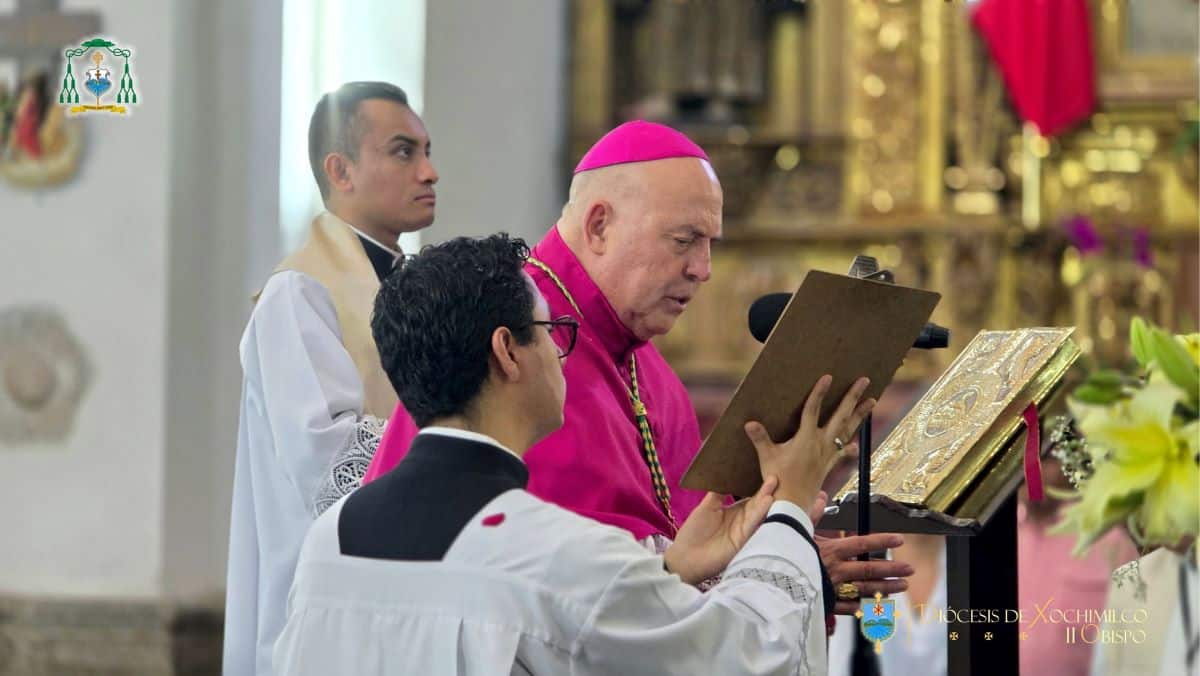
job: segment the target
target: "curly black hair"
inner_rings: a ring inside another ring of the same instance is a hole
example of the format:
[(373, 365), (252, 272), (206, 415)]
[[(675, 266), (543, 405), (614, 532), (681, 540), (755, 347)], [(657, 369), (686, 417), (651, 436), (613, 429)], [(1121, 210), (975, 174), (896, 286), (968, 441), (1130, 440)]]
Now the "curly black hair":
[(383, 283), (376, 298), (371, 325), (384, 369), (402, 402), (418, 426), (423, 427), (438, 418), (462, 414), (478, 394), (488, 374), (491, 336), (497, 327), (509, 327), (519, 344), (528, 344), (533, 338), (532, 326), (534, 297), (522, 271), (530, 250), (524, 241), (502, 233), (484, 238), (459, 237), (438, 245), (425, 246), (418, 255), (404, 261)]

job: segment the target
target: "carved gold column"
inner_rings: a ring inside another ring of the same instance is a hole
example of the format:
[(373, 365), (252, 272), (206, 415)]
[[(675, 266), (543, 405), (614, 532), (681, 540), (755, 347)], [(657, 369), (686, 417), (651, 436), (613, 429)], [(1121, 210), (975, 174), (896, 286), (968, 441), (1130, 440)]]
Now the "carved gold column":
[(848, 163), (846, 213), (852, 217), (932, 215), (940, 212), (943, 193), (941, 183), (944, 166), (944, 32), (941, 25), (946, 6), (941, 0), (853, 0), (850, 4), (846, 35), (850, 56), (847, 99), (850, 143)]
[(945, 152), (944, 129), (946, 114), (945, 57), (947, 50), (944, 27), (944, 19), (946, 4), (943, 0), (922, 0), (920, 7), (920, 95), (921, 117), (919, 155), (920, 203), (925, 213), (939, 213), (942, 207), (943, 195), (942, 178), (945, 166)]
[(809, 3), (806, 20), (810, 25), (810, 86), (807, 107), (811, 133), (821, 136), (836, 136), (845, 133), (847, 129), (844, 104), (846, 81), (845, 54), (846, 18), (851, 12), (851, 4), (845, 0), (822, 0)]
[(804, 17), (797, 11), (789, 11), (778, 14), (771, 28), (769, 60), (769, 89), (766, 126), (770, 133), (786, 137), (796, 137), (805, 132), (804, 112), (806, 105), (805, 90), (809, 82), (805, 75), (805, 56), (808, 40)]
[(613, 56), (611, 51), (613, 24), (612, 8), (609, 0), (575, 0), (573, 8), (573, 46), (571, 50), (572, 96), (572, 114), (576, 135), (593, 137), (611, 126), (612, 102), (611, 75), (613, 71)]

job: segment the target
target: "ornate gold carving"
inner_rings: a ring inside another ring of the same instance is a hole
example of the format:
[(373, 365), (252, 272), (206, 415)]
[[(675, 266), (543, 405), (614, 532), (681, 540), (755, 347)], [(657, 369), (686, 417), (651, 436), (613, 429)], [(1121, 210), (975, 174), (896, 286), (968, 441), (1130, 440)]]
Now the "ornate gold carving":
[(1165, 13), (1165, 20), (1196, 26), (1194, 9), (1188, 17), (1186, 3), (1176, 3), (1177, 7), (1157, 8), (1152, 6), (1162, 4), (1156, 0), (1144, 0), (1138, 3), (1127, 0), (1093, 0), (1093, 22), (1099, 72), (1099, 94), (1104, 101), (1171, 102), (1196, 99), (1198, 93), (1196, 56), (1198, 46), (1194, 43), (1177, 53), (1155, 54), (1138, 53), (1130, 48), (1129, 39), (1132, 13), (1165, 9), (1184, 13), (1174, 18)]
[(762, 189), (747, 217), (755, 230), (790, 232), (806, 229), (816, 229), (829, 234), (833, 221), (838, 217), (842, 202), (842, 166), (840, 160), (840, 145), (810, 143), (803, 146), (786, 143), (777, 148), (766, 165), (765, 174), (753, 177)]
[[(741, 218), (757, 198), (762, 187), (762, 177), (769, 160), (770, 147), (741, 143), (719, 142), (705, 144), (706, 150), (721, 181), (724, 193), (724, 210), (726, 218), (735, 220)], [(739, 136), (735, 134), (733, 138), (741, 140)]]
[(1196, 105), (1154, 110), (1127, 108), (1110, 109), (1093, 117), (1089, 124), (1050, 146), (1042, 175), (1044, 219), (1052, 223), (1076, 214), (1086, 214), (1101, 224), (1143, 224), (1161, 231), (1195, 232), (1198, 217), (1196, 194), (1185, 177), (1184, 152), (1194, 154), (1194, 150), (1180, 151), (1176, 144), (1188, 121), (1197, 119)]
[(846, 34), (852, 57), (848, 78), (850, 86), (847, 96), (850, 146), (847, 171), (846, 208), (849, 215), (917, 214), (938, 212), (941, 204), (943, 90), (942, 64), (944, 47), (941, 31), (944, 3), (921, 0), (853, 0)]
[[(1193, 93), (1182, 98), (1170, 82), (1195, 81), (1191, 62), (1182, 78), (1160, 68), (1163, 59), (1132, 51), (1125, 38), (1128, 17), (1143, 6), (1126, 0), (1093, 0), (1104, 21), (1095, 26), (1102, 95), (1098, 112), (1086, 126), (1056, 139), (1023, 138), (996, 73), (961, 4), (932, 0), (817, 0), (798, 10), (778, 11), (786, 2), (755, 3), (763, 12), (757, 33), (732, 20), (714, 27), (724, 44), (742, 44), (751, 59), (766, 69), (765, 91), (738, 99), (736, 123), (698, 114), (717, 90), (713, 73), (752, 73), (736, 63), (696, 65), (709, 74), (707, 93), (681, 107), (677, 36), (689, 34), (682, 13), (698, 7), (698, 0), (574, 0), (571, 161), (614, 123), (638, 115), (660, 116), (684, 130), (710, 153), (725, 192), (724, 242), (714, 248), (713, 282), (705, 285), (674, 330), (658, 342), (686, 382), (734, 385), (759, 350), (744, 327), (744, 310), (762, 293), (794, 289), (809, 268), (844, 272), (855, 253), (875, 254), (905, 284), (938, 290), (944, 297), (932, 320), (953, 328), (951, 350), (911, 352), (898, 380), (933, 380), (978, 329), (1076, 323), (1080, 344), (1101, 357), (1120, 354), (1128, 314), (1139, 312), (1175, 326), (1195, 304), (1197, 196), (1195, 148), (1177, 151), (1177, 140), (1197, 112)], [(1099, 257), (1082, 257), (1070, 247), (1058, 224), (1076, 214), (1088, 215), (1113, 245)], [(1130, 254), (1114, 249), (1123, 231), (1144, 225), (1149, 231), (1155, 272), (1129, 264)], [(1113, 74), (1137, 78), (1154, 95), (1129, 98), (1110, 95)], [(714, 1), (703, 5), (710, 14), (722, 11)], [(715, 37), (706, 54), (718, 53)]]
[(975, 233), (961, 233), (950, 236), (949, 270), (947, 282), (955, 288), (952, 326), (981, 328), (987, 325), (995, 304), (990, 292), (997, 288), (998, 269), (1001, 261), (1000, 243), (993, 237), (981, 236)]

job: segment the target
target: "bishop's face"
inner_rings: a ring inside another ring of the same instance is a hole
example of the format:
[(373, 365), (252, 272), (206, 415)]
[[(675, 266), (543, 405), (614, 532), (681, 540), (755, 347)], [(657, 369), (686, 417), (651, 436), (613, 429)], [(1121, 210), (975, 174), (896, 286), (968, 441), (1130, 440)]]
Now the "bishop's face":
[(669, 331), (697, 292), (701, 284), (711, 277), (711, 242), (721, 236), (723, 195), (709, 163), (695, 158), (676, 158), (645, 163), (642, 190), (629, 201), (613, 200), (613, 226), (607, 230), (604, 253), (599, 258), (598, 284), (624, 324), (642, 341)]
[(382, 99), (370, 99), (360, 103), (356, 120), (361, 136), (357, 156), (349, 162), (347, 168), (353, 187), (347, 198), (353, 201), (353, 211), (369, 222), (396, 235), (425, 228), (433, 222), (436, 203), (434, 186), (438, 180), (438, 175), (432, 164), (430, 140), (421, 120), (408, 106)]

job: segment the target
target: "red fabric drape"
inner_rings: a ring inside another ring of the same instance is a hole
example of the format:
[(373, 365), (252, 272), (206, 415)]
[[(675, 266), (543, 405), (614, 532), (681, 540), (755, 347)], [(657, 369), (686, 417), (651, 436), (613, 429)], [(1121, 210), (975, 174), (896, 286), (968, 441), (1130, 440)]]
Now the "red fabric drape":
[(1023, 120), (1033, 123), (1043, 136), (1055, 136), (1090, 115), (1095, 101), (1095, 71), (1091, 41), (1090, 16), (1087, 0), (981, 0), (972, 15), (972, 22), (986, 43), (992, 58), (1001, 73), (1016, 111)]

